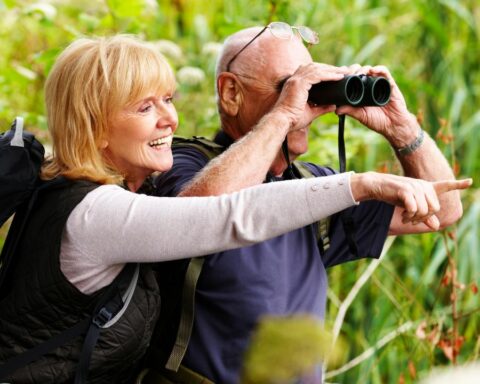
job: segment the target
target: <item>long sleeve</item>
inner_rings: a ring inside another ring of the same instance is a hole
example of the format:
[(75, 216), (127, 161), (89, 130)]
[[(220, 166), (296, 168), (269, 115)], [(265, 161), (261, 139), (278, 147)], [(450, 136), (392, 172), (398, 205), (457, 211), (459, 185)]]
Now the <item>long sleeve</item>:
[(213, 197), (163, 198), (135, 194), (114, 186), (102, 186), (89, 193), (73, 211), (68, 220), (62, 242), (61, 257), (62, 270), (69, 280), (83, 292), (90, 292), (110, 283), (126, 262), (154, 262), (198, 256), (253, 244), (309, 224), (355, 204), (350, 188), (350, 173), (319, 178), (272, 183), (248, 188), (236, 193)]

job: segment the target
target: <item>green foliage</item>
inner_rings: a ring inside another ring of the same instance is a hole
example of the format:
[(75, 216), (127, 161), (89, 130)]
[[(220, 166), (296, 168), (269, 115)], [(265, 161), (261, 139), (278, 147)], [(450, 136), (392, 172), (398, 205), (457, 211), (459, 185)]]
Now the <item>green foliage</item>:
[(259, 383), (270, 384), (293, 383), (297, 379), (312, 370), (329, 356), (331, 361), (336, 357), (332, 355), (332, 337), (318, 320), (308, 315), (300, 316), (280, 317), (268, 316), (262, 319), (253, 335), (251, 344), (246, 354), (244, 372), (242, 383), (247, 384)]
[[(0, 125), (6, 129), (16, 115), (25, 116), (28, 129), (38, 134), (42, 140), (48, 141), (42, 91), (46, 77), (58, 53), (73, 40), (84, 35), (136, 34), (153, 43), (162, 51), (176, 70), (179, 84), (176, 104), (180, 118), (179, 133), (185, 136), (195, 134), (211, 136), (218, 127), (214, 91), (214, 70), (218, 45), (227, 35), (244, 27), (264, 24), (271, 20), (283, 20), (295, 25), (305, 24), (320, 32), (320, 44), (310, 48), (315, 60), (338, 65), (353, 64), (384, 64), (389, 68), (403, 93), (410, 109), (422, 122), (424, 129), (434, 137), (459, 176), (473, 176), (477, 184), (480, 174), (479, 142), (480, 138), (480, 57), (479, 53), (480, 7), (477, 0), (394, 0), (386, 2), (375, 0), (272, 0), (268, 1), (234, 0), (146, 0), (24, 1), (0, 0)], [(413, 382), (422, 377), (435, 366), (454, 363), (448, 355), (454, 347), (458, 349), (457, 363), (478, 359), (480, 347), (480, 310), (475, 287), (480, 284), (479, 224), (480, 220), (480, 195), (477, 188), (463, 193), (464, 216), (457, 226), (443, 233), (399, 237), (373, 275), (358, 293), (347, 313), (341, 333), (348, 342), (347, 361), (359, 356), (392, 331), (410, 321), (415, 327), (397, 336), (355, 365), (332, 378), (335, 382), (350, 383), (362, 382), (375, 383)], [(398, 172), (399, 168), (389, 146), (377, 135), (347, 118), (346, 137), (348, 169)], [(310, 149), (305, 159), (336, 167), (336, 115), (330, 114), (319, 119), (312, 125)], [(370, 263), (366, 260), (332, 268), (329, 273), (330, 286), (327, 323), (333, 323), (340, 304)]]

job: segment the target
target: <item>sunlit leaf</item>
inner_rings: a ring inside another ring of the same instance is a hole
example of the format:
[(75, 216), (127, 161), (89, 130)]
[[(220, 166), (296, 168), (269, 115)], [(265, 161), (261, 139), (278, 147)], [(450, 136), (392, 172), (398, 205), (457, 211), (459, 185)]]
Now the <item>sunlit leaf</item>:
[(55, 18), (57, 14), (57, 10), (55, 6), (51, 4), (44, 2), (36, 2), (38, 3), (31, 4), (24, 8), (24, 13), (29, 14), (35, 14), (39, 15), (43, 18), (50, 21), (54, 19)]
[(123, 18), (135, 18), (140, 17), (146, 6), (145, 0), (131, 0), (127, 1), (119, 0), (107, 0), (107, 3), (111, 10), (115, 15), (116, 17)]
[(34, 80), (37, 78), (37, 74), (33, 71), (27, 68), (20, 65), (16, 65), (18, 66), (15, 66), (15, 70), (21, 75), (26, 78), (30, 80)]

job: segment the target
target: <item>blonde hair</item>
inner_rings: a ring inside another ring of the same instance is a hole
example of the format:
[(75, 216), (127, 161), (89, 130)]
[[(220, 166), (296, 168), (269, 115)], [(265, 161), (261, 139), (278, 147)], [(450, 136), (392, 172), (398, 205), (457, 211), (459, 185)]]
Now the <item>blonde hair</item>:
[(41, 175), (42, 179), (49, 179), (62, 175), (71, 179), (85, 179), (100, 183), (121, 183), (124, 177), (102, 155), (101, 142), (108, 139), (110, 117), (121, 109), (149, 93), (158, 94), (175, 91), (175, 79), (171, 68), (165, 58), (149, 44), (127, 35), (118, 35), (113, 37), (101, 38), (81, 38), (69, 45), (58, 57), (47, 79), (45, 87), (45, 98), (48, 126), (53, 142), (53, 154), (42, 167)]

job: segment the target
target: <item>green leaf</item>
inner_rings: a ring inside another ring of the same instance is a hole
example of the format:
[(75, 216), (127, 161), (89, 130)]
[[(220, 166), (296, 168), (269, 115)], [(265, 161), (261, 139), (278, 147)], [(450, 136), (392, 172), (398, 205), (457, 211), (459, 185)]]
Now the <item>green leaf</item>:
[(121, 0), (107, 0), (107, 4), (110, 9), (115, 16), (119, 18), (136, 18), (140, 17), (142, 13), (146, 6), (145, 0), (131, 0), (127, 1)]

